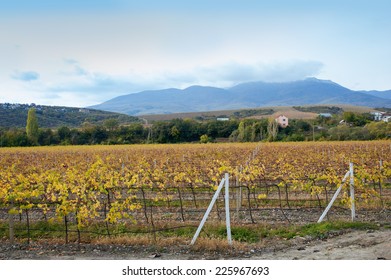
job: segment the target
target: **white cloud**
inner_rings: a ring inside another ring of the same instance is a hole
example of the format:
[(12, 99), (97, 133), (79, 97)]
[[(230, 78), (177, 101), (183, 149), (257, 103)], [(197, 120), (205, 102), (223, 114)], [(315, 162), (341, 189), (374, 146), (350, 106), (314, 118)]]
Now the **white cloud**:
[(148, 81), (143, 82), (148, 85), (153, 88), (174, 87), (182, 88), (196, 84), (198, 85), (222, 87), (229, 87), (240, 83), (253, 81), (276, 82), (283, 82), (299, 80), (316, 76), (320, 73), (323, 67), (323, 63), (318, 61), (298, 61), (285, 61), (265, 63), (258, 62), (252, 64), (248, 63), (230, 62), (213, 65), (201, 66), (175, 71), (160, 73), (156, 73), (154, 77)]
[[(243, 63), (231, 61), (224, 63), (201, 66), (191, 66), (169, 70), (159, 69), (147, 71), (143, 69), (123, 71), (114, 73), (103, 69), (96, 70), (89, 65), (87, 67), (76, 59), (68, 58), (61, 61), (58, 65), (58, 70), (53, 72), (48, 69), (40, 69), (40, 73), (33, 71), (15, 71), (7, 83), (13, 83), (14, 93), (12, 101), (26, 103), (32, 103), (52, 105), (60, 105), (84, 107), (101, 103), (117, 96), (141, 91), (176, 87), (183, 88), (193, 85), (224, 87), (229, 87), (242, 82), (256, 81), (277, 82), (299, 80), (311, 76), (316, 76), (322, 68), (323, 64), (317, 61), (291, 61), (268, 63)], [(0, 102), (6, 102), (5, 96)]]
[(304, 79), (311, 76), (317, 76), (324, 65), (318, 61), (291, 61), (289, 62), (260, 63), (252, 64), (243, 64), (234, 62), (212, 67), (201, 67), (195, 70), (195, 75), (199, 77), (206, 82), (210, 83), (217, 82), (217, 84), (221, 83), (226, 84), (233, 84), (252, 81), (277, 82), (284, 82)]
[[(115, 96), (144, 90), (174, 87), (182, 88), (195, 84), (226, 87), (243, 82), (259, 80), (277, 82), (303, 79), (309, 76), (332, 80), (350, 88), (354, 85), (360, 89), (390, 89), (390, 18), (388, 14), (390, 3), (386, 1), (351, 3), (342, 4), (338, 1), (328, 1), (322, 4), (304, 5), (305, 1), (268, 1), (250, 1), (247, 6), (240, 2), (206, 1), (182, 4), (177, 1), (165, 1), (157, 3), (116, 0), (115, 10), (109, 9), (113, 1), (69, 1), (61, 4), (45, 5), (43, 1), (9, 1), (12, 8), (1, 10), (0, 25), (8, 28), (0, 28), (0, 102), (25, 102), (58, 105), (86, 106), (105, 101)], [(347, 13), (340, 7), (353, 9), (354, 13)]]
[(38, 73), (34, 71), (13, 71), (15, 72), (11, 74), (11, 78), (15, 80), (18, 80), (28, 82), (38, 80), (40, 76), (39, 73)]

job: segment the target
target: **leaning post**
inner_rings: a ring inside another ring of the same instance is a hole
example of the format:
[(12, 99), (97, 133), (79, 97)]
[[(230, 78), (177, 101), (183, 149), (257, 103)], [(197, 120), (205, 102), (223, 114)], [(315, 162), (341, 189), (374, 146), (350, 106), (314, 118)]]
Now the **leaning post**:
[(220, 183), (217, 190), (216, 191), (200, 223), (200, 224), (197, 229), (196, 233), (195, 233), (191, 242), (191, 245), (194, 245), (205, 223), (217, 199), (224, 184), (225, 179), (223, 178)]

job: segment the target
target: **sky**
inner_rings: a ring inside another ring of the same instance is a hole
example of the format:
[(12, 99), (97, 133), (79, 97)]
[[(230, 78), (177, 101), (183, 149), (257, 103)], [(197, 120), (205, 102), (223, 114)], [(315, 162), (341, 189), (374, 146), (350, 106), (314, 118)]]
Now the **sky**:
[(147, 90), (170, 88), (185, 88), (192, 85), (227, 87), (250, 81), (281, 82), (299, 80), (311, 77), (333, 81), (353, 90), (391, 90), (391, 1), (385, 0), (318, 0), (236, 0), (199, 0), (195, 1), (177, 0), (154, 1), (110, 0), (0, 0), (0, 103), (33, 103), (47, 105), (84, 107), (101, 103), (117, 96)]

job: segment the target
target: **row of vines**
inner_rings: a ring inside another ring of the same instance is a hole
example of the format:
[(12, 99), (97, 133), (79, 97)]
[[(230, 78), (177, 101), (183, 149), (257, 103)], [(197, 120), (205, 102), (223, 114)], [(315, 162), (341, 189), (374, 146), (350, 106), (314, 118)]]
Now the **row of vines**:
[[(302, 143), (220, 144), (146, 145), (124, 146), (47, 147), (0, 149), (0, 207), (3, 211), (0, 220), (8, 220), (8, 214), (18, 216), (29, 224), (31, 219), (55, 220), (75, 224), (78, 231), (94, 223), (101, 222), (110, 235), (110, 226), (120, 223), (129, 224), (149, 224), (160, 221), (167, 225), (177, 222), (199, 221), (224, 174), (229, 172), (230, 178), (232, 211), (236, 211), (237, 222), (257, 223), (256, 210), (280, 209), (287, 221), (291, 222), (283, 210), (297, 209), (324, 208), (349, 167), (349, 162), (353, 162), (355, 167), (356, 204), (359, 209), (383, 210), (391, 208), (391, 144), (386, 141), (371, 142)], [(348, 207), (350, 198), (345, 190), (338, 201), (339, 207)], [(224, 209), (216, 204), (215, 214), (218, 219)], [(241, 211), (247, 216), (240, 220)]]

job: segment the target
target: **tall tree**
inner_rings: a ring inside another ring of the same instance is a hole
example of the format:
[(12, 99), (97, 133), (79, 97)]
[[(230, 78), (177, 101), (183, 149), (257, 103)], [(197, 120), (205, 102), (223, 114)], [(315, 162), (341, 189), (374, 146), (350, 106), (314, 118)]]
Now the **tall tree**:
[(27, 136), (32, 145), (37, 145), (38, 143), (38, 139), (39, 133), (38, 128), (38, 121), (35, 108), (30, 108), (28, 112), (27, 122), (26, 129)]
[(108, 130), (112, 132), (112, 131), (116, 130), (119, 126), (119, 121), (117, 119), (111, 118), (109, 119), (108, 119), (104, 121), (104, 125)]
[(278, 129), (278, 125), (277, 121), (273, 118), (270, 118), (268, 124), (268, 129), (267, 127), (268, 133), (268, 140), (271, 141), (275, 141), (277, 139)]

